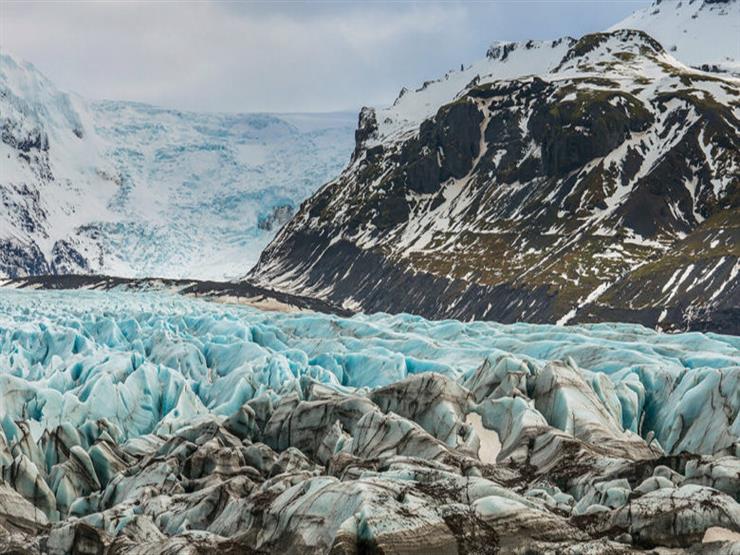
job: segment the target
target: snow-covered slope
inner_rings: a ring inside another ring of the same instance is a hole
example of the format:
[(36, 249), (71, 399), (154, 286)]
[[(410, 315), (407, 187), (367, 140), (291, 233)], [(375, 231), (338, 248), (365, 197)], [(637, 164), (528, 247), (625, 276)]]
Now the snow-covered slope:
[[(377, 108), (378, 136), (385, 137), (416, 129), (422, 121), (434, 115), (440, 107), (452, 101), (469, 86), (548, 73), (556, 67), (570, 47), (577, 41), (570, 36), (552, 41), (494, 42), (488, 50), (484, 59), (448, 72), (440, 79), (425, 82), (422, 86), (411, 90), (404, 87), (395, 102), (389, 107)], [(622, 21), (612, 26), (609, 30), (628, 29), (642, 30), (659, 41), (674, 58), (690, 66), (733, 73), (740, 77), (740, 0), (657, 0), (649, 7), (637, 11)]]
[(474, 85), (489, 83), (497, 80), (518, 78), (530, 75), (538, 75), (549, 72), (557, 65), (575, 40), (569, 37), (552, 41), (496, 42), (488, 50), (485, 58), (458, 70), (451, 70), (440, 79), (426, 82), (420, 87), (414, 90), (402, 89), (398, 97), (390, 107), (377, 109), (378, 137), (385, 138), (415, 131), (421, 122), (435, 114), (440, 107), (454, 100), (461, 92)]
[(349, 158), (356, 115), (350, 113), (277, 115), (263, 114), (196, 114), (125, 102), (91, 102), (60, 91), (31, 65), (18, 62), (8, 54), (0, 54), (0, 113), (3, 137), (0, 146), (0, 188), (3, 204), (0, 214), (0, 275), (89, 272), (128, 276), (149, 276), (221, 279), (241, 274), (255, 262), (259, 253), (300, 202), (339, 171)]
[(75, 228), (94, 219), (104, 221), (114, 217), (107, 204), (118, 188), (113, 165), (103, 156), (104, 146), (94, 130), (93, 116), (82, 99), (60, 91), (31, 65), (17, 62), (9, 56), (0, 54), (0, 126), (2, 134), (0, 145), (0, 195), (2, 202), (0, 213), (0, 274), (37, 273), (50, 270), (62, 271), (70, 265), (81, 266), (74, 256), (68, 260), (72, 242), (77, 244)]
[[(448, 72), (440, 79), (425, 82), (422, 86), (411, 90), (404, 87), (392, 106), (377, 109), (378, 137), (385, 137), (413, 130), (424, 120), (434, 115), (440, 107), (454, 100), (460, 93), (473, 84), (484, 84), (499, 80), (519, 78), (529, 75), (543, 75), (554, 69), (571, 46), (576, 42), (574, 38), (566, 37), (551, 41), (497, 42), (490, 47), (484, 59)], [(657, 0), (652, 6), (637, 11), (624, 20), (612, 26), (609, 30), (628, 29), (641, 29), (659, 41), (670, 54), (679, 61), (694, 67), (707, 66), (703, 69), (730, 72), (740, 76), (740, 0)]]
[(622, 21), (612, 26), (609, 30), (624, 29), (636, 29), (643, 30), (656, 39), (677, 59), (690, 66), (712, 71), (732, 73), (740, 78), (740, 0), (657, 0), (649, 7), (637, 11)]

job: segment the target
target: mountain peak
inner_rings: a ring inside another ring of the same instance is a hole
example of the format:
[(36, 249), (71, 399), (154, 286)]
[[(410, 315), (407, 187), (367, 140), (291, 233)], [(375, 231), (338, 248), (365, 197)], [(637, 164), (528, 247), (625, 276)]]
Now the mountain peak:
[(567, 36), (551, 41), (537, 41), (533, 40), (525, 41), (494, 41), (486, 52), (486, 58), (503, 62), (507, 60), (512, 52), (519, 50), (533, 50), (552, 49), (564, 44), (571, 45), (576, 43), (576, 39)]
[(637, 11), (622, 21), (611, 27), (610, 30), (627, 29), (637, 29), (642, 30), (661, 43), (672, 56), (687, 65), (707, 71), (730, 74), (740, 78), (740, 42), (737, 37), (740, 36), (740, 0), (657, 0), (648, 7)]
[(619, 29), (612, 31), (594, 33), (582, 36), (569, 50), (564, 60), (572, 59), (576, 57), (583, 57), (595, 52), (604, 51), (611, 53), (614, 49), (634, 51), (642, 55), (656, 55), (665, 52), (660, 43), (643, 31), (631, 29)]
[(554, 72), (561, 72), (567, 69), (573, 69), (584, 72), (591, 71), (596, 71), (598, 67), (622, 65), (626, 62), (639, 59), (642, 64), (648, 61), (654, 62), (660, 57), (667, 54), (659, 42), (643, 31), (630, 29), (622, 29), (614, 31), (594, 33), (586, 35), (576, 41), (569, 49)]

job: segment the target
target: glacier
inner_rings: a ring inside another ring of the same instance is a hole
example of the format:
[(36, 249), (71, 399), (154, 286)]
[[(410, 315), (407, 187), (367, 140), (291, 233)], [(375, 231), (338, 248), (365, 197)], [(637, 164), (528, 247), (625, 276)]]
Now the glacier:
[(156, 292), (0, 290), (0, 545), (65, 554), (82, 542), (116, 553), (162, 553), (185, 549), (230, 549), (248, 552), (356, 553), (364, 547), (391, 552), (410, 552), (420, 537), (425, 552), (523, 552), (527, 549), (585, 553), (628, 553), (659, 546), (684, 547), (700, 544), (710, 528), (740, 533), (740, 338), (708, 333), (663, 334), (637, 325), (609, 324), (567, 326), (426, 320), (418, 316), (378, 314), (341, 317), (310, 312), (280, 313)]
[(130, 277), (167, 277), (223, 280), (242, 276), (256, 261), (258, 255), (304, 199), (337, 174), (346, 163), (352, 148), (356, 114), (349, 112), (318, 114), (215, 114), (185, 112), (138, 103), (115, 101), (90, 102), (96, 132), (104, 146), (104, 156), (114, 167), (121, 184), (107, 206), (116, 215), (109, 221), (95, 222), (82, 232), (84, 236), (99, 234), (107, 272)]
[(0, 277), (57, 274), (101, 274), (125, 277), (153, 277), (224, 280), (241, 276), (255, 263), (259, 253), (305, 198), (341, 171), (352, 151), (356, 113), (342, 112), (321, 114), (195, 113), (123, 101), (93, 101), (59, 89), (34, 66), (2, 51), (0, 60), (0, 195), (4, 208), (0, 213)]

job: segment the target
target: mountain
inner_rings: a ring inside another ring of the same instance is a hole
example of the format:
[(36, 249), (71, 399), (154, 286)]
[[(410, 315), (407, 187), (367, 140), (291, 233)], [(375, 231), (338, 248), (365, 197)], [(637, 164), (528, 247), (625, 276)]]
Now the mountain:
[[(312, 196), (264, 252), (248, 279), (295, 293), (314, 296), (362, 311), (414, 312), (427, 317), (561, 323), (612, 320), (637, 322), (666, 329), (704, 329), (740, 333), (739, 233), (740, 221), (740, 81), (728, 74), (703, 71), (680, 63), (645, 31), (617, 30), (545, 43), (494, 44), (484, 60), (412, 92), (404, 90), (391, 108), (361, 110), (352, 161), (342, 174)], [(737, 14), (740, 3), (734, 1), (722, 7)], [(715, 14), (708, 2), (699, 14)], [(703, 16), (690, 20), (703, 28)]]
[(0, 195), (4, 206), (0, 212), (0, 276), (77, 273), (102, 273), (124, 276), (220, 279), (242, 275), (303, 198), (340, 171), (351, 153), (354, 116), (347, 113), (323, 114), (202, 114), (163, 109), (143, 104), (110, 101), (92, 102), (59, 90), (33, 66), (0, 53)]
[(73, 266), (87, 267), (88, 263), (73, 243), (73, 229), (93, 214), (99, 218), (112, 217), (106, 203), (118, 188), (114, 167), (103, 158), (103, 146), (95, 133), (91, 114), (80, 97), (61, 92), (30, 64), (20, 64), (3, 53), (0, 57), (0, 132), (0, 194), (3, 206), (0, 216), (0, 274), (11, 275), (29, 273), (61, 272)]
[(671, 55), (686, 64), (703, 70), (729, 74), (740, 78), (740, 8), (736, 0), (656, 0), (650, 7), (637, 11), (609, 29), (638, 29), (646, 32), (661, 43)]

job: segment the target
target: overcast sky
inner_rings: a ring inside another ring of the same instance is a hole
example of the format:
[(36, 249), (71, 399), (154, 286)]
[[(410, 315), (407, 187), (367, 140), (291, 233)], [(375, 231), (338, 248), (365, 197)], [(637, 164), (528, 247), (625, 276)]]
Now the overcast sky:
[(0, 0), (0, 48), (33, 63), (60, 87), (93, 98), (134, 100), (187, 110), (209, 111), (278, 112), (353, 110), (362, 105), (390, 104), (402, 86), (417, 87), (421, 82), (441, 76), (446, 70), (481, 59), (493, 40), (550, 39), (602, 30), (650, 2), (646, 0), (537, 0), (458, 2), (360, 2), (347, 0), (328, 2), (193, 2), (179, 1), (141, 2), (14, 2)]

